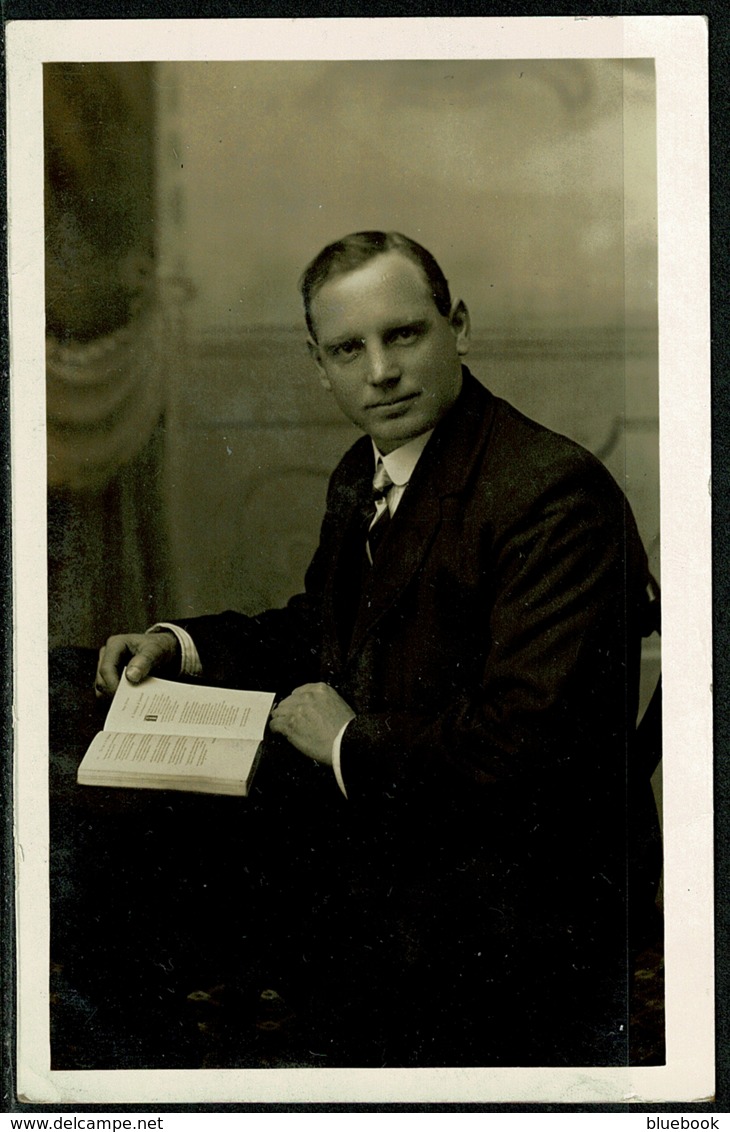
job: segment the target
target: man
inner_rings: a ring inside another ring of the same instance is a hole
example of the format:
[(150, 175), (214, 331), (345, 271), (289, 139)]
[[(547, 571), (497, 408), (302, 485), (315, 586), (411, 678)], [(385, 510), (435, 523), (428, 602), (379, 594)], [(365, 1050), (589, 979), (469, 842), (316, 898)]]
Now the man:
[(647, 628), (647, 564), (626, 499), (600, 463), (580, 447), (532, 422), (482, 387), (461, 363), (469, 344), (469, 316), (428, 251), (398, 233), (363, 232), (325, 247), (301, 278), (310, 348), (322, 385), (363, 433), (332, 475), (319, 546), (300, 594), (285, 607), (250, 619), (231, 612), (110, 638), (101, 652), (96, 683), (98, 695), (113, 693), (123, 664), (132, 683), (159, 669), (232, 685), (275, 689), (280, 697), (271, 717), (273, 781), (291, 803), (276, 811), (293, 861), (316, 850), (290, 955), (305, 951), (310, 1010), (328, 1021), (332, 1064), (613, 1064), (626, 1059), (626, 882), (629, 764), (637, 711), (640, 637)]

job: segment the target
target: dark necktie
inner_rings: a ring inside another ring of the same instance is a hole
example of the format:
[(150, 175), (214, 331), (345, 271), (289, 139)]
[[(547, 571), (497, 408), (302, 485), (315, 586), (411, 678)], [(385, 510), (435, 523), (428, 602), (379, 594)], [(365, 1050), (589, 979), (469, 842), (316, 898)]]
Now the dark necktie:
[(368, 563), (372, 565), (379, 546), (388, 528), (391, 516), (387, 501), (388, 493), (394, 485), (382, 461), (379, 460), (373, 480), (372, 487), (372, 496), (375, 509), (371, 514), (366, 541), (366, 552)]
[(348, 651), (354, 626), (361, 610), (370, 605), (369, 588), (374, 576), (371, 572), (377, 545), (387, 530), (390, 522), (390, 514), (387, 504), (378, 506), (378, 501), (383, 501), (393, 484), (380, 461), (371, 485), (370, 501), (362, 503), (362, 509), (355, 525), (351, 527), (343, 544), (342, 562), (337, 589), (337, 620), (341, 645), (344, 653)]

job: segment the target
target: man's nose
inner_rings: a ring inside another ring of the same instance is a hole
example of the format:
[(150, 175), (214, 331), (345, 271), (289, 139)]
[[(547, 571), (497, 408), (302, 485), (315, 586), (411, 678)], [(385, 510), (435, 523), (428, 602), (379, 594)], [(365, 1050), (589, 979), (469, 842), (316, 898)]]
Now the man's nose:
[(401, 376), (399, 364), (394, 351), (389, 350), (384, 344), (370, 344), (368, 351), (368, 379), (370, 384), (377, 385), (396, 380)]

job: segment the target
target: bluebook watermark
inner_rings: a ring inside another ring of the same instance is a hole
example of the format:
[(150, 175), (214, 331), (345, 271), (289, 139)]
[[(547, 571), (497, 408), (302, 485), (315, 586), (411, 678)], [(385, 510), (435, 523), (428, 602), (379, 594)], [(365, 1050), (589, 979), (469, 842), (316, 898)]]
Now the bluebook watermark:
[(695, 1129), (719, 1129), (719, 1123), (716, 1117), (698, 1118), (675, 1117), (677, 1118), (648, 1117), (646, 1125), (647, 1129), (675, 1129), (684, 1130)]

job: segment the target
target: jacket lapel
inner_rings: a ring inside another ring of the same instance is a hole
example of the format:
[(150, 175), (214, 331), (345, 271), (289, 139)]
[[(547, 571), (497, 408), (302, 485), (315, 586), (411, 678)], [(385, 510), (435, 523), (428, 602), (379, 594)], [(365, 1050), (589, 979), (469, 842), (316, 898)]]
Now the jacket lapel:
[(326, 552), (328, 567), (323, 596), (323, 641), (325, 661), (337, 671), (341, 669), (350, 642), (353, 624), (356, 618), (362, 583), (362, 557), (364, 550), (365, 510), (370, 500), (373, 469), (372, 447), (369, 438), (363, 438), (350, 452), (346, 458), (347, 462), (329, 505), (333, 516), (328, 529)]

